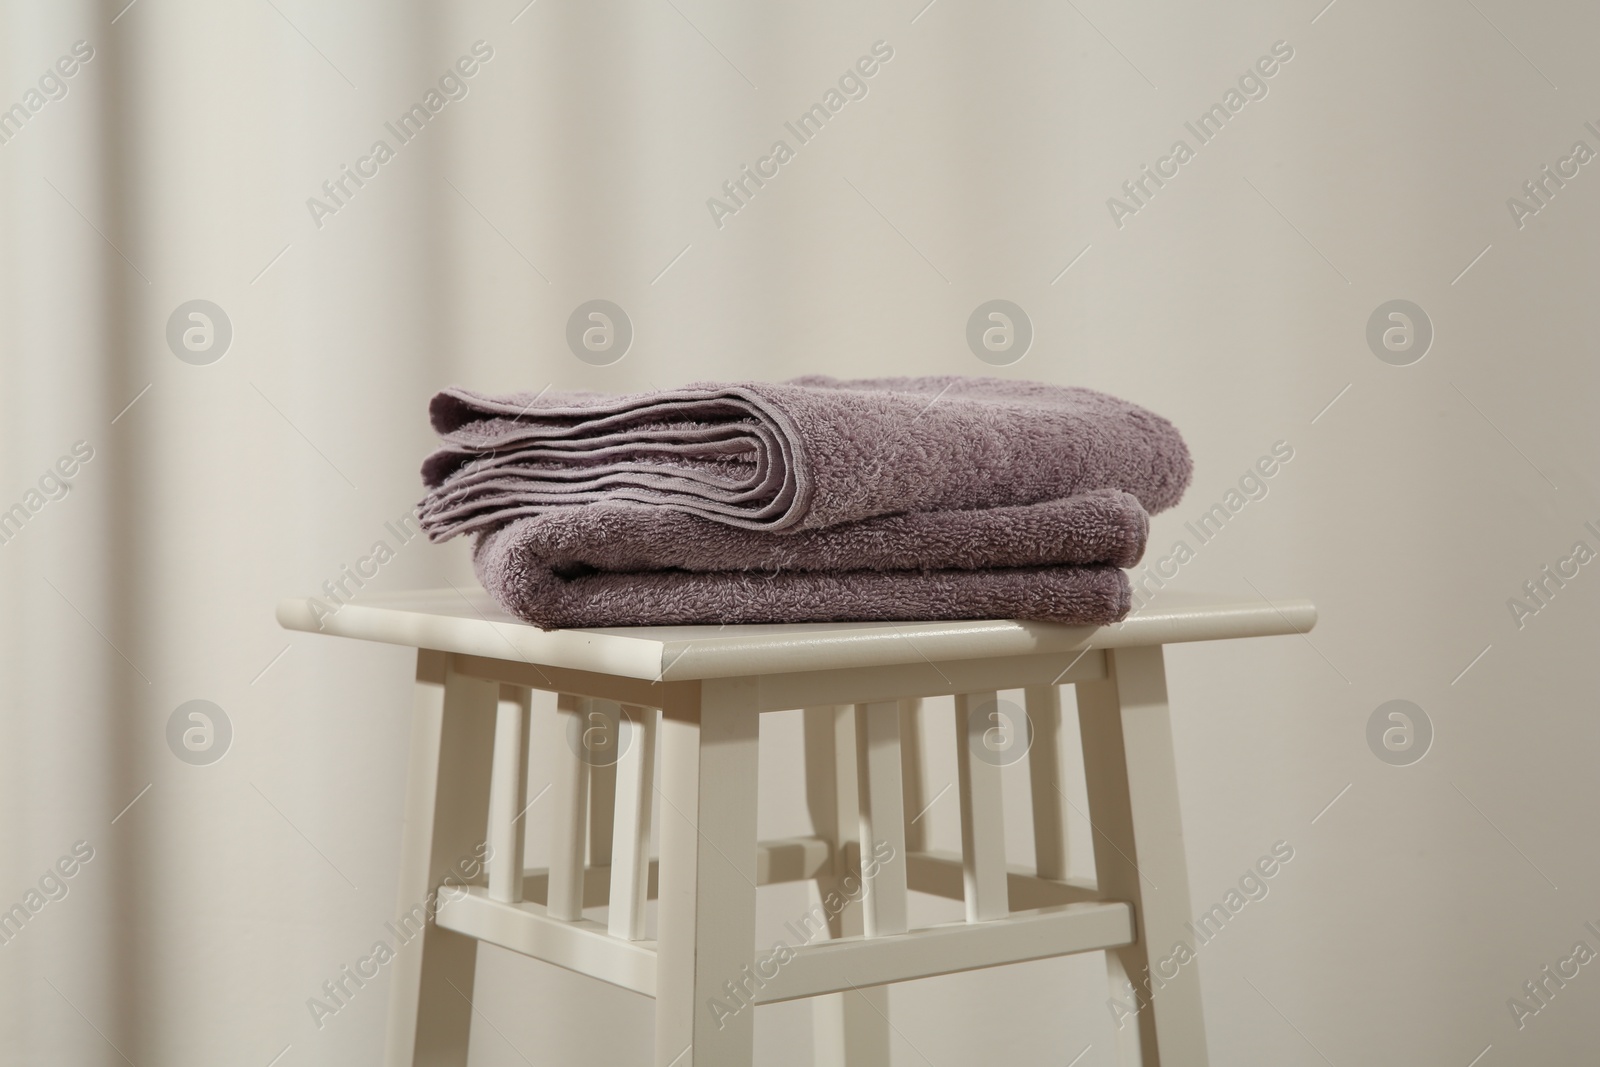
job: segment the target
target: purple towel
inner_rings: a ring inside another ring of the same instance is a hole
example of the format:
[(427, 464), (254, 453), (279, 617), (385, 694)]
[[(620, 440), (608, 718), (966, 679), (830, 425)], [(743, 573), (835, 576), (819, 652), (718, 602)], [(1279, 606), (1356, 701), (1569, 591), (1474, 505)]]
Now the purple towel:
[(1114, 623), (1128, 610), (1131, 593), (1123, 568), (1139, 561), (1148, 535), (1148, 516), (1133, 495), (1116, 490), (1100, 490), (1059, 501), (1009, 507), (892, 515), (785, 535), (742, 530), (694, 515), (630, 503), (599, 503), (567, 507), (520, 518), (478, 536), (474, 557), (478, 578), (508, 611), (543, 628), (677, 624), (981, 618), (1022, 618), (1078, 624)]
[(1148, 532), (1148, 514), (1176, 503), (1191, 475), (1188, 451), (1170, 423), (1134, 405), (1085, 389), (981, 378), (913, 378), (847, 381), (812, 376), (787, 383), (709, 383), (626, 397), (574, 392), (493, 398), (454, 388), (436, 395), (430, 411), (445, 446), (424, 461), (423, 526), (435, 541), (473, 532), (477, 576), (505, 609), (544, 628), (679, 624), (1003, 618), (1104, 625), (1124, 617), (1132, 598), (1125, 568), (1140, 559)]
[(743, 530), (693, 515), (624, 502), (608, 502), (564, 508), (513, 520), (501, 545), (515, 543), (518, 552), (568, 579), (601, 571), (624, 573), (670, 569), (694, 572), (759, 572), (764, 578), (780, 572), (979, 570), (986, 568), (1102, 564), (1131, 568), (1141, 557), (1148, 532), (1148, 516), (1133, 495), (1116, 490), (1100, 490), (1061, 500), (1032, 505), (882, 516), (793, 534), (775, 534)]
[(1135, 405), (1092, 390), (989, 378), (901, 378), (848, 381), (808, 376), (786, 383), (702, 383), (674, 390), (621, 396), (573, 392), (491, 398), (457, 388), (439, 393), (430, 405), (433, 423), (446, 445), (424, 463), (423, 525), (433, 540), (501, 526), (510, 519), (598, 501), (628, 501), (681, 511), (752, 531), (800, 531), (893, 513), (1002, 507), (1058, 500), (1096, 489), (1121, 488), (1153, 513), (1174, 504), (1190, 480), (1191, 462), (1183, 441), (1171, 423)]
[(529, 528), (546, 520), (531, 516), (479, 536), (473, 558), (480, 582), (508, 612), (546, 629), (643, 625), (1016, 618), (1076, 624), (1109, 624), (1124, 617), (1132, 600), (1127, 573), (1112, 564), (923, 570), (806, 570), (796, 569), (709, 571), (670, 569), (625, 572), (576, 569), (560, 573), (538, 550), (540, 536)]

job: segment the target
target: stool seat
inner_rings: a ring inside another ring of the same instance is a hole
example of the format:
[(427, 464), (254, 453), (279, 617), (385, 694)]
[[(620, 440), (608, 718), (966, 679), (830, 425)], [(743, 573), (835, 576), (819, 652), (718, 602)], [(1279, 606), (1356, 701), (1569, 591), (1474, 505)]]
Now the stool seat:
[[(889, 1062), (889, 983), (1082, 952), (1105, 952), (1120, 1067), (1206, 1067), (1198, 969), (1184, 945), (1191, 923), (1162, 647), (1172, 643), (1307, 633), (1317, 621), (1311, 602), (1208, 598), (1171, 591), (1115, 626), (1085, 627), (1003, 620), (605, 628), (543, 631), (506, 615), (483, 593), (452, 588), (332, 602), (314, 597), (282, 600), (276, 615), (285, 628), (416, 648), (416, 692), (396, 922), (422, 943), (395, 959), (385, 1064), (391, 1067), (465, 1067), (477, 944), (486, 941), (655, 998), (654, 1067), (749, 1067), (755, 1006), (812, 997), (816, 1062), (857, 1067)], [(781, 840), (757, 840), (755, 814), (760, 714), (804, 708), (806, 800), (815, 833)], [(940, 852), (925, 842), (921, 762), (923, 698), (953, 697), (961, 850)], [(550, 864), (526, 868), (523, 855), (533, 691), (555, 693), (554, 779), (549, 786)], [(1068, 876), (1066, 775), (1060, 752), (1061, 685), (1075, 687), (1095, 879)], [(755, 896), (761, 885), (812, 882), (817, 903), (771, 947), (755, 945)], [(1001, 768), (1027, 759), (1035, 851), (1031, 866), (1006, 860)], [(906, 918), (910, 891), (965, 902), (965, 920), (916, 929)], [(647, 901), (657, 900), (656, 937), (647, 937)], [(1022, 689), (1026, 710), (997, 698)], [(653, 825), (659, 828), (660, 857), (650, 856)], [(604, 922), (584, 915), (605, 906)]]
[(854, 622), (704, 626), (624, 627), (543, 631), (504, 612), (484, 591), (451, 589), (366, 596), (329, 612), (330, 605), (316, 597), (281, 600), (276, 617), (285, 628), (500, 659), (510, 658), (639, 679), (684, 679), (923, 662), (925, 658), (948, 659), (1019, 655), (1303, 633), (1314, 627), (1317, 612), (1309, 600), (1242, 600), (1164, 591), (1157, 606), (1134, 612), (1121, 623), (1100, 627), (1006, 620), (911, 622)]

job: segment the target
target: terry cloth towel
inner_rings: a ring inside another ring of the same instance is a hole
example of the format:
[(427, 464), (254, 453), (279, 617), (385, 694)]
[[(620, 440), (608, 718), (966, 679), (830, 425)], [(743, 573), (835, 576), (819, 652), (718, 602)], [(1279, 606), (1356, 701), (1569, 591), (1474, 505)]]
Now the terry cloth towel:
[(1175, 503), (1191, 477), (1190, 456), (1174, 426), (1148, 410), (1090, 389), (989, 378), (942, 377), (841, 380), (814, 375), (783, 383), (700, 383), (673, 390), (620, 396), (568, 391), (494, 398), (453, 387), (436, 395), (429, 410), (445, 446), (425, 460), (422, 523), (433, 540), (499, 527), (509, 520), (599, 501), (629, 501), (696, 515), (734, 527), (769, 532), (812, 530), (881, 515), (1011, 506), (1058, 500), (1100, 488), (1124, 489), (1152, 513)]
[(714, 623), (1020, 618), (1080, 624), (1112, 623), (1127, 613), (1132, 595), (1123, 567), (1137, 562), (1147, 538), (1148, 517), (1133, 495), (1105, 490), (1044, 504), (885, 516), (787, 535), (740, 530), (694, 515), (629, 503), (595, 503), (526, 516), (479, 535), (473, 556), (479, 580), (508, 611), (543, 628)]

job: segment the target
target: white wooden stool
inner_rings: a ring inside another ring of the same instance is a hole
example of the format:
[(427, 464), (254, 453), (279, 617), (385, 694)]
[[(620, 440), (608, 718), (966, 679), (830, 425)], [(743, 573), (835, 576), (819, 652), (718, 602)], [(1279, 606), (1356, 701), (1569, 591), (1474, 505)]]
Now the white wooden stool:
[[(655, 998), (655, 1067), (750, 1067), (755, 1006), (815, 996), (818, 1062), (856, 1066), (888, 1064), (887, 983), (1103, 949), (1114, 994), (1137, 1007), (1118, 1029), (1120, 1067), (1204, 1067), (1207, 1059), (1197, 966), (1152, 978), (1149, 968), (1187, 935), (1190, 912), (1162, 647), (1168, 643), (1307, 632), (1316, 622), (1311, 603), (1203, 603), (1174, 592), (1115, 626), (1096, 628), (1005, 621), (636, 628), (544, 632), (503, 615), (484, 595), (449, 591), (349, 602), (331, 616), (319, 601), (284, 600), (277, 615), (285, 627), (416, 647), (419, 659), (397, 920), (423, 929), (422, 941), (395, 959), (386, 1063), (391, 1067), (465, 1066), (477, 943), (484, 940)], [(804, 708), (811, 837), (761, 842), (756, 833), (758, 713)], [(906, 823), (922, 805), (915, 702), (953, 694), (962, 852), (933, 852)], [(570, 743), (556, 750), (550, 867), (524, 871), (522, 850), (532, 689), (552, 691)], [(1036, 857), (1032, 868), (1006, 864), (999, 762), (984, 747), (1027, 726), (997, 715), (996, 691), (1025, 689)], [(1076, 685), (1096, 881), (1068, 878), (1058, 685)], [(821, 902), (781, 946), (756, 946), (756, 886), (813, 879)], [(907, 891), (965, 900), (966, 921), (908, 930)], [(657, 940), (646, 940), (645, 906), (657, 898)], [(660, 860), (650, 859), (651, 820), (659, 821)], [(605, 924), (583, 914), (607, 905)]]

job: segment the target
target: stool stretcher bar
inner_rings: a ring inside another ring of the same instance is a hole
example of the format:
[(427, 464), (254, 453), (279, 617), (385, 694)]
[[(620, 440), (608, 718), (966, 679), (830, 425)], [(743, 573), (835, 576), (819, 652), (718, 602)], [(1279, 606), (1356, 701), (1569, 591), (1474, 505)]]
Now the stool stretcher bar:
[[(982, 923), (955, 922), (892, 935), (848, 937), (792, 947), (789, 960), (779, 963), (752, 954), (748, 971), (761, 979), (751, 998), (758, 1005), (811, 997), (853, 989), (1128, 945), (1134, 940), (1131, 908), (1122, 902), (1086, 902), (1012, 913), (1005, 919)], [(441, 927), (518, 952), (647, 996), (656, 996), (656, 942), (613, 937), (604, 924), (585, 919), (567, 920), (552, 918), (541, 904), (531, 901), (509, 904), (493, 900), (481, 887), (469, 887), (439, 905), (434, 921)], [(735, 972), (728, 979), (736, 981), (745, 976)]]
[(794, 958), (777, 969), (777, 975), (753, 996), (756, 1004), (775, 1003), (867, 986), (874, 986), (1008, 964), (1123, 946), (1134, 941), (1132, 909), (1123, 902), (1093, 902), (1011, 913), (1007, 918), (983, 923), (958, 922), (933, 926), (893, 935), (849, 937), (795, 948)]

